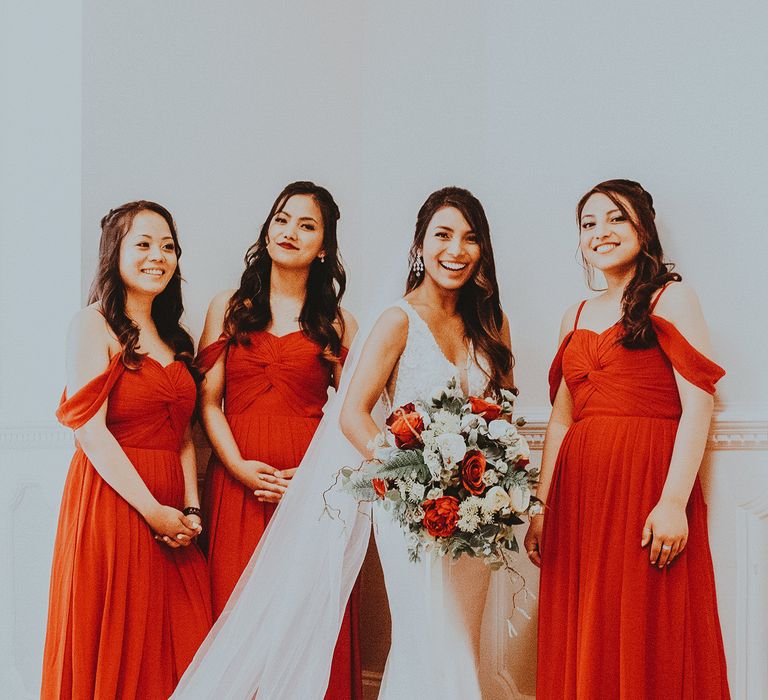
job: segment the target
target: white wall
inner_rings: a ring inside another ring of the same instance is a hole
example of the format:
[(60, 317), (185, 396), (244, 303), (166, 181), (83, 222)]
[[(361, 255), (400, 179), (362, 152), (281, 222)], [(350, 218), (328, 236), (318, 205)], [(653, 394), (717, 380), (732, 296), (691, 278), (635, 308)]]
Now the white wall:
[[(416, 211), (429, 192), (448, 183), (467, 186), (484, 202), (491, 222), (504, 305), (512, 323), (523, 414), (538, 422), (547, 416), (546, 374), (563, 308), (587, 294), (576, 258), (575, 202), (592, 183), (611, 177), (637, 178), (654, 194), (666, 252), (701, 295), (719, 360), (729, 372), (720, 385), (719, 412), (705, 474), (709, 491), (713, 546), (734, 698), (768, 695), (765, 671), (758, 663), (768, 644), (755, 625), (768, 619), (758, 601), (768, 585), (764, 574), (767, 499), (768, 375), (764, 369), (766, 274), (765, 200), (768, 163), (766, 5), (755, 0), (732, 3), (524, 2), (365, 2), (209, 3), (172, 0), (162, 3), (85, 0), (82, 17), (82, 115), (80, 111), (80, 14), (47, 1), (10, 10), (11, 23), (3, 22), (3, 85), (14, 107), (3, 130), (3, 228), (0, 428), (7, 444), (2, 461), (38, 465), (47, 484), (60, 485), (67, 459), (32, 449), (31, 431), (45, 426), (43, 441), (57, 438), (49, 419), (63, 379), (61, 353), (65, 320), (78, 307), (95, 265), (100, 217), (111, 207), (137, 197), (154, 198), (172, 209), (181, 230), (188, 324), (197, 336), (210, 296), (237, 281), (246, 247), (252, 242), (274, 196), (288, 180), (310, 178), (330, 188), (343, 210), (339, 236), (350, 279), (347, 306), (363, 317), (399, 294)], [(530, 647), (515, 661), (515, 646), (532, 640), (523, 625), (521, 638), (498, 651), (521, 692), (532, 693)], [(79, 234), (81, 145), (82, 149), (82, 246)], [(31, 268), (43, 271), (44, 285), (32, 284)], [(36, 358), (40, 348), (49, 348), (45, 363)], [(24, 651), (23, 668), (35, 666)]]
[(16, 700), (39, 697), (40, 667), (45, 626), (51, 554), (62, 485), (73, 446), (70, 433), (56, 427), (53, 414), (63, 387), (64, 368), (63, 339), (69, 319), (80, 303), (81, 269), (80, 165), (81, 151), (81, 10), (79, 2), (60, 3), (50, 0), (31, 3), (3, 3), (0, 18), (0, 92), (3, 108), (0, 112), (0, 432), (0, 696)]

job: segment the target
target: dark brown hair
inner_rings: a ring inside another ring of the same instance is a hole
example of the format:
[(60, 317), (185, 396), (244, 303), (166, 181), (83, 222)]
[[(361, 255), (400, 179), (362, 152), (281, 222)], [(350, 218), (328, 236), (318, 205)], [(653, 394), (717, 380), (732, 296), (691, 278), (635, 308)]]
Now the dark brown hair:
[[(166, 221), (174, 243), (177, 261), (181, 255), (176, 227), (169, 210), (154, 202), (142, 200), (124, 204), (112, 210), (102, 218), (97, 271), (89, 292), (88, 305), (98, 301), (101, 312), (123, 348), (122, 362), (130, 369), (138, 369), (144, 354), (137, 351), (139, 339), (139, 327), (126, 313), (126, 289), (120, 274), (120, 253), (122, 241), (132, 226), (135, 216), (141, 212), (148, 211), (158, 214)], [(198, 375), (192, 364), (194, 346), (192, 338), (179, 322), (183, 312), (180, 269), (178, 262), (172, 276), (164, 290), (155, 297), (152, 304), (151, 314), (160, 338), (173, 350), (175, 359), (183, 360), (197, 380)]]
[[(650, 320), (650, 305), (654, 292), (670, 281), (679, 281), (683, 278), (673, 270), (675, 264), (664, 262), (664, 256), (655, 221), (655, 213), (652, 196), (637, 182), (624, 179), (614, 179), (600, 183), (584, 194), (577, 206), (576, 213), (580, 231), (582, 211), (588, 199), (595, 193), (602, 193), (610, 199), (633, 226), (638, 238), (640, 250), (635, 262), (635, 273), (625, 288), (622, 297), (622, 316), (621, 321), (624, 331), (620, 341), (623, 346), (629, 348), (645, 348), (656, 344), (656, 336)], [(588, 284), (592, 289), (592, 270), (584, 259)]]
[[(322, 217), (324, 262), (316, 258), (310, 265), (305, 301), (299, 319), (300, 329), (322, 348), (322, 357), (329, 362), (339, 361), (344, 325), (340, 304), (346, 287), (346, 276), (338, 249), (337, 236), (337, 222), (341, 216), (338, 207), (328, 190), (311, 182), (299, 181), (287, 185), (275, 200), (262, 226), (258, 239), (248, 250), (245, 257), (246, 268), (242, 275), (239, 287), (230, 300), (225, 316), (224, 331), (234, 342), (247, 345), (250, 341), (249, 333), (267, 328), (272, 319), (270, 300), (270, 284), (272, 261), (267, 250), (267, 238), (270, 222), (291, 197), (297, 195), (310, 195), (319, 207)], [(340, 324), (340, 333), (334, 324)]]
[(446, 207), (456, 208), (464, 217), (477, 237), (480, 248), (480, 258), (474, 276), (460, 289), (457, 307), (463, 321), (466, 335), (472, 343), (474, 349), (487, 359), (490, 367), (489, 384), (492, 389), (509, 388), (502, 385), (514, 364), (514, 357), (502, 338), (503, 314), (501, 307), (488, 221), (481, 203), (467, 190), (456, 187), (446, 187), (431, 194), (418, 211), (414, 238), (409, 254), (409, 272), (406, 284), (406, 295), (423, 282), (423, 276), (415, 272), (412, 265), (420, 253), (428, 226), (437, 211)]

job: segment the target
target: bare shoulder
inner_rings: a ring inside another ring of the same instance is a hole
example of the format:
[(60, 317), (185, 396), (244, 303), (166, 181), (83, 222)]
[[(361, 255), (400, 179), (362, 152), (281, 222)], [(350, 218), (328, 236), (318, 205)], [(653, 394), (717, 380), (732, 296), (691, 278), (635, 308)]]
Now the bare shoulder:
[(231, 300), (237, 290), (235, 288), (218, 292), (212, 299), (209, 305), (208, 313), (216, 316), (220, 316), (223, 320), (225, 314)]
[(406, 344), (408, 328), (408, 317), (404, 310), (398, 307), (391, 307), (384, 310), (375, 323), (366, 342), (367, 346), (375, 346), (387, 352), (395, 352), (399, 355), (404, 349)]
[(68, 347), (75, 348), (81, 345), (102, 346), (110, 351), (119, 351), (119, 343), (97, 303), (93, 304), (78, 311), (73, 317), (69, 325), (67, 337)]
[(231, 300), (237, 290), (224, 290), (215, 295), (212, 299), (209, 305), (206, 317), (206, 326), (217, 329), (218, 333), (223, 327), (224, 319)]
[(654, 295), (654, 299), (658, 297), (658, 301), (653, 313), (664, 317), (673, 322), (687, 316), (692, 313), (701, 313), (701, 307), (697, 293), (692, 286), (681, 281), (669, 284), (662, 292), (661, 290)]
[(379, 330), (385, 332), (403, 333), (407, 332), (408, 326), (408, 317), (405, 311), (401, 307), (393, 306), (384, 310), (375, 323), (374, 330)]
[[(343, 321), (344, 334), (342, 340), (342, 346), (349, 347), (357, 333), (359, 326), (353, 314), (343, 307), (340, 310), (341, 321)], [(338, 321), (334, 324), (339, 331), (342, 325)]]
[(653, 312), (655, 316), (661, 317), (672, 323), (691, 345), (709, 357), (712, 352), (707, 324), (702, 311), (698, 296), (691, 286), (683, 282), (676, 282), (671, 284), (663, 291)]
[(108, 366), (112, 358), (121, 352), (120, 344), (109, 326), (98, 305), (94, 304), (80, 311), (73, 317), (68, 330), (66, 360), (68, 393), (72, 394), (86, 383), (103, 372)]

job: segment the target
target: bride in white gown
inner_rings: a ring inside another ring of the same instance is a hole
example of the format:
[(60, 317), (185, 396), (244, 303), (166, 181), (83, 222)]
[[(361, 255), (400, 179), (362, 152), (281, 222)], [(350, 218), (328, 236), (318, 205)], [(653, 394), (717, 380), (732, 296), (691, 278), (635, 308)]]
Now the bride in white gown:
[[(335, 489), (324, 494), (338, 469), (371, 457), (369, 442), (382, 430), (383, 418), (394, 408), (415, 400), (429, 401), (433, 391), (454, 377), (467, 395), (483, 395), (488, 388), (513, 387), (508, 324), (500, 306), (488, 224), (480, 202), (464, 189), (446, 188), (430, 195), (418, 214), (406, 297), (381, 315), (362, 346), (353, 343), (337, 397), (328, 404), (324, 418), (297, 473), (223, 613), (174, 692), (173, 699), (289, 700), (322, 699), (326, 688), (333, 649), (349, 593), (361, 565), (370, 533), (370, 508)], [(379, 696), (380, 700), (481, 700), (478, 667), (481, 623), (490, 574), (484, 562), (464, 556), (457, 561), (424, 556), (420, 562), (409, 562), (404, 532), (386, 511), (376, 507), (373, 517), (376, 542), (382, 564), (392, 620), (392, 643)]]

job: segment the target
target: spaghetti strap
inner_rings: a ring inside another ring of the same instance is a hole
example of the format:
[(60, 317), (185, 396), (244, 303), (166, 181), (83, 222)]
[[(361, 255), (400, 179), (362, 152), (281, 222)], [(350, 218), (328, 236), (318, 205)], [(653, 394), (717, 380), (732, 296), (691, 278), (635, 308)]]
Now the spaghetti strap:
[(579, 319), (584, 306), (588, 300), (584, 299), (580, 304), (577, 311), (574, 322), (573, 329), (571, 330), (575, 331), (577, 328)]
[(649, 309), (649, 314), (653, 313), (654, 310), (659, 300), (664, 292), (674, 281), (670, 281), (665, 283), (661, 289), (651, 303)]

